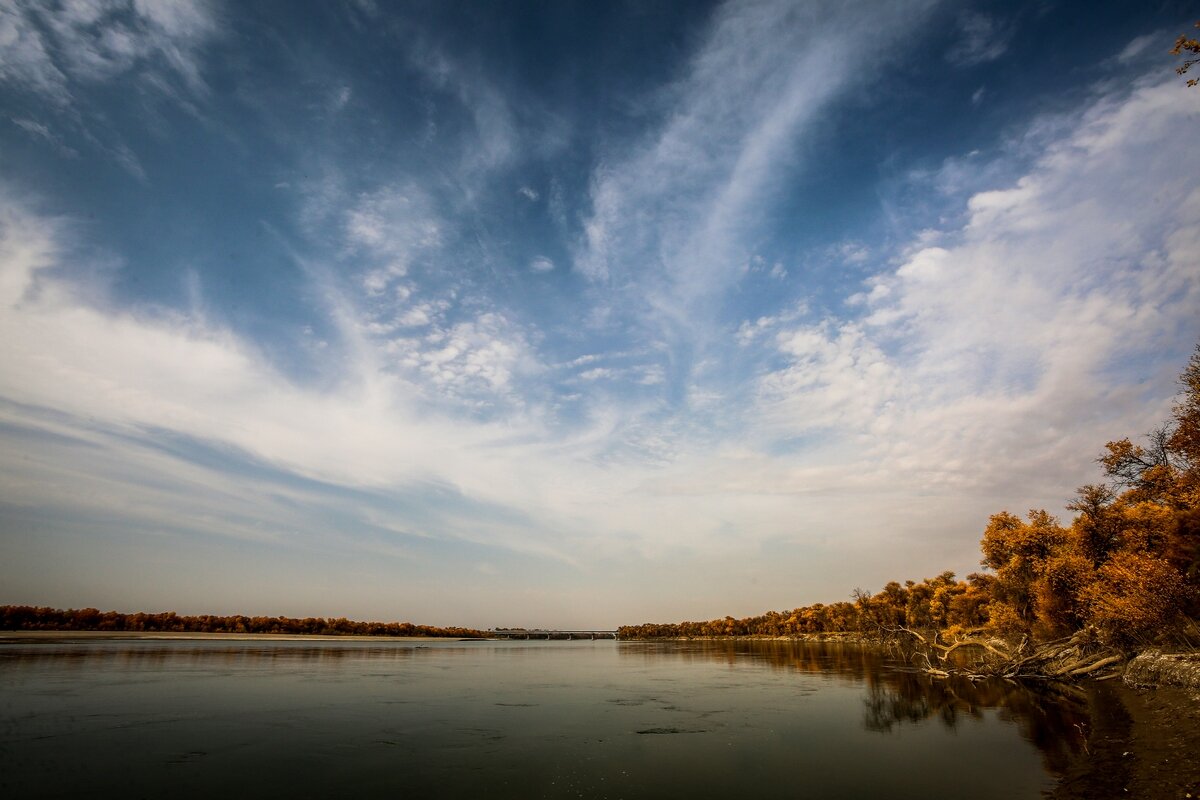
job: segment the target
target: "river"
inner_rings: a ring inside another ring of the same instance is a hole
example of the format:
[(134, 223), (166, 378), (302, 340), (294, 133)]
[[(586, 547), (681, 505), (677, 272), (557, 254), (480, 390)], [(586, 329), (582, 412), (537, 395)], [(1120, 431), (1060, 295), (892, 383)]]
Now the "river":
[(1086, 702), (1069, 694), (1034, 692), (1010, 683), (930, 679), (872, 650), (848, 644), (736, 641), (726, 642), (258, 640), (68, 640), (0, 643), (0, 795), (7, 797), (252, 797), (625, 798), (785, 797), (790, 798), (1037, 798), (1052, 787), (1082, 749), (1089, 724)]

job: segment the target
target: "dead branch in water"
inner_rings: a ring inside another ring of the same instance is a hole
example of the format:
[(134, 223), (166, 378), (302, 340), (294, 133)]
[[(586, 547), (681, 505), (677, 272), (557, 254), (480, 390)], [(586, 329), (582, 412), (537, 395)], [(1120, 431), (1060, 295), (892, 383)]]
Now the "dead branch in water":
[[(924, 666), (917, 665), (924, 673), (941, 678), (958, 675), (970, 678), (999, 677), (1010, 679), (1069, 679), (1083, 677), (1120, 664), (1126, 660), (1125, 656), (1097, 645), (1090, 631), (1081, 631), (1069, 637), (1038, 645), (1030, 653), (1024, 653), (1029, 638), (1025, 637), (1015, 647), (996, 639), (952, 637), (946, 645), (938, 641), (940, 634), (926, 635), (907, 627), (896, 627), (888, 631), (894, 636), (905, 635), (916, 649), (910, 661), (918, 657), (924, 661)], [(952, 659), (952, 654), (966, 649), (978, 649), (983, 657), (969, 668)]]
[(1071, 677), (1075, 677), (1084, 675), (1114, 664), (1124, 661), (1124, 657), (1120, 655), (1114, 655), (1099, 660), (1087, 666), (1075, 669), (1065, 674)]

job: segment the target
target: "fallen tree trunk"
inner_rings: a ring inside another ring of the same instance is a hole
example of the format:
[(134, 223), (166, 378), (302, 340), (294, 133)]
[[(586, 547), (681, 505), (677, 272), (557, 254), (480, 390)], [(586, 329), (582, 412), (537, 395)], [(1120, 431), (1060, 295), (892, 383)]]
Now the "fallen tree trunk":
[(1013, 657), (1007, 653), (1001, 651), (987, 642), (978, 640), (959, 640), (948, 646), (935, 644), (933, 645), (942, 651), (941, 656), (944, 658), (957, 649), (964, 647), (979, 647), (1004, 659), (1010, 659)]
[[(964, 676), (970, 678), (1001, 677), (1009, 679), (1048, 679), (1059, 680), (1081, 678), (1121, 664), (1127, 659), (1125, 655), (1098, 644), (1090, 631), (1080, 631), (1073, 636), (1036, 646), (1029, 654), (1023, 654), (1028, 641), (1026, 637), (1016, 646), (994, 639), (956, 637), (946, 645), (938, 641), (939, 634), (924, 635), (910, 628), (897, 628), (890, 631), (894, 635), (903, 634), (924, 660), (922, 671), (935, 677)], [(982, 657), (967, 664), (958, 657), (967, 650), (978, 651)]]
[(1072, 670), (1065, 674), (1071, 677), (1076, 677), (1091, 673), (1108, 666), (1125, 661), (1124, 656), (1120, 655), (1113, 655), (1094, 662), (1090, 665)]

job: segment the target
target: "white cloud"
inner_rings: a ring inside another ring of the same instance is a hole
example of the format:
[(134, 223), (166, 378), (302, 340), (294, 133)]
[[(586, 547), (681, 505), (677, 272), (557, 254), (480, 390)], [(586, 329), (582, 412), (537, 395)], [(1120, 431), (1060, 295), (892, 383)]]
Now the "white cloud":
[(538, 256), (531, 261), (530, 265), (530, 269), (535, 272), (542, 273), (549, 272), (553, 270), (555, 266), (553, 261), (543, 256)]
[(67, 100), (66, 77), (51, 57), (48, 44), (23, 4), (9, 3), (0, 3), (0, 76), (5, 82), (12, 83), (45, 95), (63, 105)]
[(199, 52), (217, 31), (216, 18), (206, 1), (198, 0), (99, 0), (58, 4), (34, 3), (12, 0), (0, 6), (0, 46), (4, 46), (4, 57), (0, 59), (0, 77), (65, 104), (71, 95), (70, 81), (89, 82), (105, 81), (138, 69), (163, 68), (182, 79), (192, 91), (204, 91), (206, 87), (200, 73)]
[(739, 344), (744, 346), (751, 343), (761, 333), (776, 322), (775, 318), (763, 316), (752, 322), (744, 320), (735, 335), (736, 340)]
[(605, 379), (610, 379), (616, 376), (617, 372), (611, 368), (597, 367), (579, 372), (578, 378), (584, 381), (593, 381)]
[(636, 378), (636, 382), (645, 386), (657, 386), (665, 383), (666, 379), (665, 371), (663, 367), (659, 365), (645, 365), (634, 371), (639, 374)]
[(958, 21), (958, 39), (947, 53), (947, 61), (960, 66), (973, 66), (996, 60), (1006, 52), (1014, 31), (1010, 26), (1003, 25), (993, 18), (985, 14), (968, 11), (960, 13)]
[(431, 84), (452, 94), (471, 116), (476, 134), (472, 146), (462, 148), (463, 158), (459, 166), (464, 178), (509, 164), (518, 152), (517, 126), (508, 99), (486, 72), (485, 68), (467, 55), (453, 51), (425, 37), (410, 43), (406, 49), (412, 64), (424, 74)]
[(837, 326), (827, 323), (816, 326), (804, 326), (780, 332), (775, 341), (778, 351), (788, 358), (788, 366), (765, 375), (759, 385), (760, 423), (775, 436), (785, 438), (811, 431), (836, 428), (840, 431), (886, 432), (890, 422), (884, 409), (895, 390), (896, 368), (858, 326), (849, 323)]
[(870, 248), (858, 241), (846, 241), (837, 246), (836, 251), (837, 256), (843, 263), (854, 265), (860, 264), (868, 260), (871, 254)]
[(143, 184), (148, 178), (138, 155), (124, 142), (109, 113), (99, 111), (86, 98), (95, 85), (129, 78), (142, 97), (163, 96), (195, 117), (201, 116), (192, 99), (208, 93), (201, 69), (203, 51), (219, 32), (217, 17), (206, 0), (80, 0), (75, 2), (45, 3), (34, 0), (3, 0), (0, 4), (0, 84), (35, 95), (42, 102), (40, 112), (46, 121), (21, 120), (24, 130), (51, 143), (61, 155), (74, 158), (78, 151), (64, 142), (72, 137), (107, 155)]
[(750, 344), (767, 332), (775, 331), (783, 324), (794, 322), (809, 312), (806, 303), (799, 303), (775, 315), (763, 315), (752, 321), (748, 320), (742, 322), (734, 336), (736, 342), (743, 347)]
[(432, 310), (427, 306), (423, 305), (406, 310), (397, 320), (401, 326), (411, 327), (428, 325), (432, 319), (430, 312)]
[[(249, 343), (200, 319), (148, 310), (109, 311), (48, 271), (63, 259), (66, 228), (5, 198), (0, 205), (0, 342), (0, 390), (6, 421), (13, 426), (93, 442), (103, 454), (65, 444), (40, 448), (36, 471), (8, 458), (0, 478), (0, 496), (61, 507), (55, 498), (71, 496), (74, 511), (168, 529), (282, 541), (300, 529), (319, 537), (319, 526), (303, 510), (339, 507), (307, 491), (289, 499), (253, 503), (257, 480), (239, 487), (238, 479), (154, 448), (162, 436), (176, 436), (250, 459), (292, 476), (346, 489), (416, 493), (438, 513), (432, 527), (405, 504), (371, 512), (371, 526), (427, 533), (570, 562), (587, 553), (649, 552), (719, 540), (729, 501), (715, 500), (725, 511), (715, 517), (707, 504), (661, 496), (647, 479), (662, 471), (669, 438), (661, 428), (629, 425), (630, 416), (602, 411), (582, 425), (553, 434), (542, 408), (528, 405), (517, 384), (539, 367), (519, 327), (495, 311), (434, 327), (415, 339), (364, 340), (381, 352), (362, 357), (354, 347), (325, 357), (345, 366), (338, 380), (307, 388), (284, 377)], [(659, 369), (643, 365), (634, 369), (637, 380), (658, 381)], [(488, 404), (505, 408), (500, 417), (476, 417), (473, 410)], [(170, 493), (187, 492), (188, 501), (171, 510)], [(365, 515), (347, 500), (346, 513)], [(613, 509), (613, 497), (629, 501)], [(152, 487), (138, 488), (152, 474)]]
[(1117, 60), (1121, 63), (1127, 63), (1134, 60), (1157, 42), (1162, 42), (1168, 39), (1162, 32), (1157, 33), (1147, 34), (1133, 38), (1118, 55)]
[[(540, 370), (536, 358), (524, 336), (503, 314), (486, 312), (475, 318), (444, 326), (435, 326), (418, 338), (403, 337), (391, 340), (385, 347), (401, 366), (431, 387), (437, 395), (478, 408), (487, 408), (502, 404), (520, 403), (521, 398), (513, 385), (515, 378)], [(418, 306), (401, 318), (408, 325), (426, 325), (430, 318), (428, 306)]]
[(681, 338), (692, 348), (714, 333), (710, 323), (721, 292), (738, 278), (750, 254), (759, 211), (773, 195), (781, 176), (797, 166), (791, 160), (798, 139), (819, 122), (825, 105), (853, 82), (867, 78), (853, 54), (868, 29), (883, 62), (889, 49), (931, 4), (922, 2), (880, 4), (865, 15), (861, 7), (770, 2), (751, 5), (732, 3), (719, 8), (707, 37), (662, 105), (662, 124), (640, 142), (621, 144), (594, 172), (590, 190), (591, 208), (574, 254), (574, 269), (610, 293), (610, 301), (622, 314), (639, 313), (646, 328), (658, 327), (666, 338)]
[(60, 155), (69, 158), (78, 158), (79, 152), (64, 143), (61, 137), (44, 124), (34, 120), (23, 118), (13, 120), (14, 124), (31, 136), (49, 143)]
[[(499, 426), (418, 408), (420, 399), (406, 381), (362, 364), (348, 364), (338, 384), (309, 389), (287, 380), (247, 343), (198, 319), (148, 311), (108, 312), (47, 272), (64, 258), (67, 228), (2, 196), (0, 206), (0, 384), (6, 421), (17, 426), (103, 443), (105, 463), (124, 463), (107, 489), (70, 466), (72, 459), (94, 459), (69, 447), (40, 448), (42, 474), (57, 476), (35, 496), (48, 504), (73, 496), (78, 506), (117, 515), (133, 513), (146, 523), (158, 518), (172, 529), (182, 524), (163, 494), (138, 489), (140, 476), (153, 474), (182, 491), (197, 480), (208, 487), (187, 502), (186, 528), (220, 534), (265, 536), (286, 531), (298, 517), (273, 503), (263, 503), (256, 513), (248, 495), (229, 507), (221, 497), (235, 492), (236, 480), (145, 449), (152, 431), (161, 431), (241, 453), (290, 474), (342, 487), (388, 491), (409, 486), (448, 485), (473, 502), (523, 506), (524, 483), (539, 484), (543, 464), (534, 460), (523, 479), (510, 472), (521, 448), (490, 450), (519, 429), (533, 443), (542, 438), (538, 427), (512, 419)], [(425, 348), (416, 350), (419, 370), (433, 387), (460, 396), (505, 392), (527, 355), (502, 337), (507, 323), (495, 314), (429, 334)], [(443, 504), (439, 535), (487, 541), (493, 545), (567, 559), (560, 547), (536, 534), (541, 524), (494, 521), (482, 535), (476, 517)], [(0, 491), (7, 500), (35, 498), (27, 492), (32, 473), (9, 461)], [(405, 528), (404, 514), (393, 514), (392, 525)]]
[(432, 210), (429, 198), (414, 186), (401, 189), (391, 187), (358, 195), (342, 215), (344, 238), (348, 252), (365, 256), (370, 267), (363, 276), (363, 286), (371, 294), (381, 294), (391, 286), (395, 280), (406, 275), (414, 258), (436, 249), (442, 242), (442, 224)]
[(759, 399), (766, 422), (796, 429), (831, 428), (863, 467), (898, 485), (917, 476), (928, 492), (940, 485), (981, 492), (999, 487), (1036, 497), (1067, 497), (1073, 486), (1095, 477), (1092, 457), (1106, 439), (1149, 429), (1167, 411), (1162, 401), (1148, 405), (1138, 398), (1170, 394), (1170, 375), (1182, 364), (1180, 352), (1163, 352), (1163, 345), (1197, 336), (1194, 311), (1200, 302), (1200, 197), (1193, 176), (1200, 173), (1200, 159), (1176, 134), (1197, 118), (1170, 83), (1142, 83), (1128, 94), (1098, 99), (1023, 175), (1012, 177), (1007, 186), (970, 195), (962, 229), (921, 235), (897, 268), (874, 277), (857, 301), (868, 309), (862, 322), (786, 328), (775, 341), (790, 363), (762, 378)]
[(601, 358), (601, 355), (593, 353), (589, 353), (578, 357), (562, 365), (567, 368), (571, 368), (588, 364), (593, 363)]

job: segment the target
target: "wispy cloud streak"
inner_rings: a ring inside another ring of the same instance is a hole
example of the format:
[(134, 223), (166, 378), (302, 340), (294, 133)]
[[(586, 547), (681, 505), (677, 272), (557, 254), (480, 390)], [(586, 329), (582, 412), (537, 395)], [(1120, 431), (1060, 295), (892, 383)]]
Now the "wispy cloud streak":
[(888, 47), (922, 17), (930, 2), (880, 4), (869, 15), (841, 4), (754, 3), (726, 5), (718, 11), (707, 36), (678, 83), (662, 95), (662, 125), (642, 141), (614, 143), (611, 155), (597, 168), (591, 189), (591, 208), (575, 258), (576, 269), (657, 321), (693, 336), (704, 333), (692, 320), (712, 321), (714, 299), (739, 277), (757, 232), (755, 217), (772, 199), (782, 176), (803, 167), (800, 142), (818, 125), (828, 104), (854, 81), (865, 77), (857, 43), (869, 33), (881, 67)]

